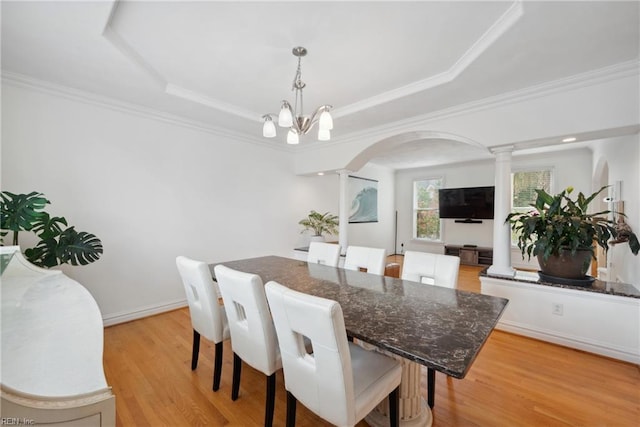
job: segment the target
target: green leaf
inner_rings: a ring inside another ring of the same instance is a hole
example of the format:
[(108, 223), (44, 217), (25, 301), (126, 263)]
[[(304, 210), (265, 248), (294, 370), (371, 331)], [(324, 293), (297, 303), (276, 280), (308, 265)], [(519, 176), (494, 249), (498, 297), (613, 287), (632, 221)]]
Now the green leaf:
[(18, 231), (30, 231), (43, 214), (42, 210), (50, 202), (44, 197), (42, 193), (34, 192), (27, 194), (14, 194), (4, 190), (0, 195), (0, 229), (14, 231), (14, 236), (13, 243), (18, 245)]
[(59, 238), (59, 242), (57, 250), (57, 256), (62, 263), (69, 263), (73, 265), (86, 265), (98, 260), (103, 252), (102, 242), (95, 235), (85, 232), (77, 232), (74, 227), (70, 227), (62, 232)]
[(61, 234), (63, 229), (61, 225), (68, 226), (67, 220), (63, 217), (50, 217), (48, 213), (43, 212), (43, 214), (36, 222), (32, 230), (36, 233), (37, 236), (44, 240), (52, 237), (56, 237)]

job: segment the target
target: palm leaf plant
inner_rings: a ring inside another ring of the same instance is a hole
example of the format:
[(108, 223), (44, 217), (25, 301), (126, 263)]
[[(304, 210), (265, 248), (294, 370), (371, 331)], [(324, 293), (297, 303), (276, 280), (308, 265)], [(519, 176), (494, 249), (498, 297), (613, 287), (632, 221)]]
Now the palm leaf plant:
[(321, 236), (325, 233), (336, 235), (338, 232), (338, 226), (339, 224), (338, 217), (327, 212), (322, 214), (314, 210), (313, 209), (307, 217), (299, 221), (299, 224), (303, 226), (304, 228), (302, 232), (309, 230), (313, 231), (314, 236)]
[(15, 194), (5, 191), (0, 196), (1, 221), (0, 229), (4, 230), (13, 232), (12, 244), (18, 246), (18, 232), (23, 231), (33, 231), (39, 239), (35, 247), (26, 249), (24, 253), (26, 258), (35, 265), (48, 268), (65, 263), (73, 265), (85, 265), (97, 261), (103, 252), (102, 242), (93, 234), (82, 231), (77, 231), (74, 226), (69, 227), (67, 220), (63, 217), (52, 217), (43, 210), (49, 202), (42, 193), (34, 192), (27, 194)]

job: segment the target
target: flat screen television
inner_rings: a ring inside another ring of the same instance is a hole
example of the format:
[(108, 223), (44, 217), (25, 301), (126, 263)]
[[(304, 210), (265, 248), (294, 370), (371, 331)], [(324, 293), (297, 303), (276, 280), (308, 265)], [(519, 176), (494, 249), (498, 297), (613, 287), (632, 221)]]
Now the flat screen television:
[(440, 218), (465, 219), (494, 219), (494, 200), (495, 186), (488, 186), (486, 187), (448, 188), (439, 190), (439, 212)]

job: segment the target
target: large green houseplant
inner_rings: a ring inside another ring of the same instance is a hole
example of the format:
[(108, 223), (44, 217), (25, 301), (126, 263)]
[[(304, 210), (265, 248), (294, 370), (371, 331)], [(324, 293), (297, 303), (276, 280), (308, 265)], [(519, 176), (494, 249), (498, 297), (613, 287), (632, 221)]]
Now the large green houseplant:
[(98, 260), (103, 252), (102, 242), (93, 234), (77, 230), (72, 226), (68, 226), (67, 220), (63, 217), (51, 217), (44, 209), (49, 202), (42, 193), (34, 192), (27, 194), (14, 194), (5, 190), (0, 195), (0, 226), (4, 245), (4, 237), (12, 231), (12, 245), (19, 245), (18, 237), (20, 231), (33, 231), (39, 239), (35, 247), (26, 249), (23, 254), (33, 264), (47, 268), (66, 263), (73, 265), (85, 265)]
[(313, 209), (307, 217), (299, 221), (299, 224), (305, 228), (302, 231), (310, 230), (314, 233), (312, 238), (321, 238), (324, 233), (335, 235), (338, 233), (338, 226), (339, 224), (338, 217), (327, 212), (322, 214), (314, 210)]
[[(521, 251), (523, 257), (537, 256), (542, 272), (550, 276), (572, 279), (581, 279), (585, 277), (591, 259), (595, 257), (594, 250), (594, 243), (606, 250), (609, 248), (610, 240), (619, 237), (616, 225), (607, 215), (609, 211), (593, 213), (588, 212), (589, 205), (607, 186), (586, 197), (581, 191), (574, 200), (570, 196), (574, 189), (570, 187), (555, 195), (551, 195), (540, 189), (535, 190), (537, 194), (536, 202), (531, 205), (534, 209), (527, 213), (517, 212), (509, 214), (506, 220), (517, 236), (517, 244)], [(633, 254), (637, 255), (640, 249), (640, 244), (634, 232), (627, 232), (625, 238)]]

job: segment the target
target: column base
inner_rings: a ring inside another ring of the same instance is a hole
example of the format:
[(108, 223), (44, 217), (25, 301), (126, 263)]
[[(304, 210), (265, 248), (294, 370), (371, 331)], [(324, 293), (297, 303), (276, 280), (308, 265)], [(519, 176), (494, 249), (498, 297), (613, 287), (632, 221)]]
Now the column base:
[(487, 273), (496, 276), (508, 277), (513, 278), (515, 275), (515, 271), (513, 268), (509, 267), (499, 267), (495, 265), (491, 265), (487, 271)]

